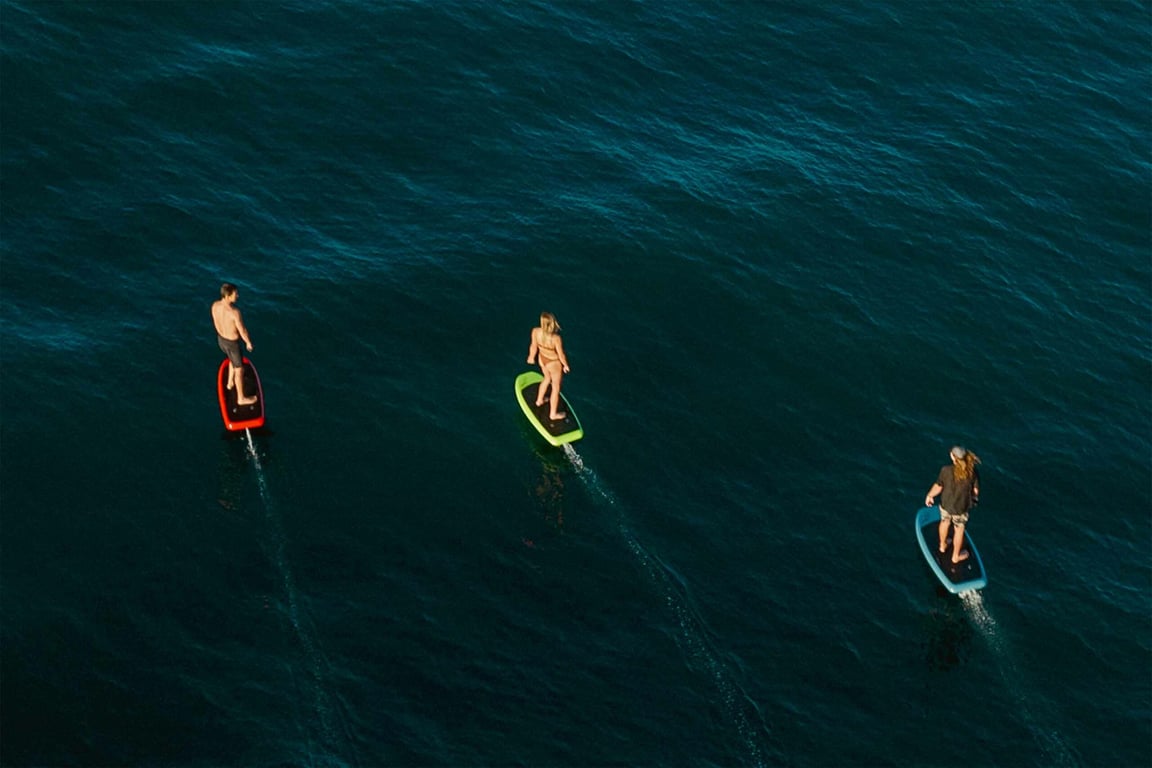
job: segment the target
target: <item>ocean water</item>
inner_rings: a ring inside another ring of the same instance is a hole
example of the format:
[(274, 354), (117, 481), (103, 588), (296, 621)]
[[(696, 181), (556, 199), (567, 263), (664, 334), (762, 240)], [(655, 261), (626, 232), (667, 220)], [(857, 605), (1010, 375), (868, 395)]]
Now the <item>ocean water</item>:
[[(669, 2), (517, 2), (57, 3), (4, 0), (0, 13), (0, 760), (5, 766), (238, 765), (1147, 766), (1152, 758), (1152, 15), (1148, 3)], [(939, 588), (914, 543), (913, 516), (954, 442), (982, 456), (982, 501), (968, 525), (990, 575), (987, 589), (958, 599)], [(567, 450), (548, 447), (524, 421), (511, 390), (540, 310), (559, 315), (572, 369), (563, 386), (587, 433)], [(214, 396), (218, 352), (207, 309), (223, 281), (237, 282), (267, 400), (268, 427), (248, 435), (225, 433)]]

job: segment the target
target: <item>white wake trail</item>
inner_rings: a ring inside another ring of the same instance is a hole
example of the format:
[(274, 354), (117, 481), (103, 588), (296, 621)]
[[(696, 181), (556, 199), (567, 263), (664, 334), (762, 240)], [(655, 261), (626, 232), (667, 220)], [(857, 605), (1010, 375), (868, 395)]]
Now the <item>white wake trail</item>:
[(1001, 676), (1008, 691), (1012, 694), (1021, 717), (1043, 754), (1045, 764), (1065, 768), (1072, 768), (1079, 765), (1072, 751), (1059, 731), (1045, 724), (1056, 720), (1053, 715), (1031, 700), (1026, 694), (1028, 688), (1022, 675), (1013, 660), (1014, 654), (997, 623), (989, 612), (979, 591), (971, 590), (959, 595), (970, 620), (977, 627), (995, 655)]
[(761, 735), (767, 727), (755, 706), (728, 672), (720, 656), (709, 644), (700, 620), (694, 615), (668, 569), (643, 547), (628, 528), (615, 497), (569, 443), (562, 448), (578, 475), (595, 497), (616, 511), (619, 530), (638, 564), (657, 590), (678, 626), (676, 640), (690, 667), (702, 671), (716, 687), (729, 722), (740, 737), (751, 766), (765, 766), (765, 751), (761, 744)]
[[(307, 617), (300, 609), (297, 589), (286, 555), (286, 538), (269, 489), (266, 476), (251, 431), (246, 428), (248, 454), (255, 468), (259, 492), (264, 509), (266, 521), (272, 533), (272, 559), (280, 578), (284, 590), (288, 617), (304, 655), (309, 675), (308, 685), (316, 714), (320, 722), (322, 741), (325, 746), (320, 755), (309, 755), (319, 765), (343, 766), (343, 762), (333, 754), (333, 750), (349, 755), (349, 750), (341, 748), (351, 743), (349, 735), (325, 685), (325, 670), (328, 665), (318, 645)], [(338, 738), (340, 733), (344, 735), (343, 739)]]

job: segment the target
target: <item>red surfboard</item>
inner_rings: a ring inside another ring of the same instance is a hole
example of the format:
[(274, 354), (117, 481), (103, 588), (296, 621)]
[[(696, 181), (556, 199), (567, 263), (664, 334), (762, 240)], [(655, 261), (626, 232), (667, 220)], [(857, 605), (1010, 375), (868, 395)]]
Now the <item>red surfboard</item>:
[(245, 394), (250, 396), (254, 394), (257, 398), (255, 403), (243, 406), (237, 406), (237, 394), (235, 388), (227, 389), (230, 361), (226, 358), (221, 364), (218, 374), (218, 395), (221, 412), (226, 429), (230, 431), (239, 431), (263, 426), (265, 421), (264, 399), (258, 373), (249, 358), (243, 357), (243, 381)]

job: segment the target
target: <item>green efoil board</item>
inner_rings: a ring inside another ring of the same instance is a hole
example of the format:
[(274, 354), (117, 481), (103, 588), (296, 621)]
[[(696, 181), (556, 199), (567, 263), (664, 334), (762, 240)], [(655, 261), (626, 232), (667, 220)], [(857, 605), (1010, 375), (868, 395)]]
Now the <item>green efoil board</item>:
[(515, 385), (516, 397), (525, 415), (538, 432), (552, 445), (558, 446), (578, 440), (583, 437), (583, 431), (573, 410), (561, 390), (561, 403), (560, 410), (566, 413), (566, 417), (558, 422), (549, 420), (549, 404), (547, 400), (539, 408), (535, 404), (539, 384), (544, 378), (539, 372), (530, 371), (521, 374), (516, 378)]

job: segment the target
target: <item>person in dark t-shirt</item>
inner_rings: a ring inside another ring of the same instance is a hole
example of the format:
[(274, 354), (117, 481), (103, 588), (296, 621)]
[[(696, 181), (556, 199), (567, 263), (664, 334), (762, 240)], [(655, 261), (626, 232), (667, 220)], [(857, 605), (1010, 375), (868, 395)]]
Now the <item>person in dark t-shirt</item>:
[(962, 549), (965, 526), (972, 506), (978, 502), (979, 492), (979, 476), (975, 466), (981, 462), (975, 454), (960, 446), (954, 446), (950, 452), (951, 464), (942, 467), (936, 481), (927, 493), (925, 501), (926, 506), (932, 507), (936, 496), (940, 496), (941, 521), (939, 528), (939, 552), (945, 553), (949, 525), (954, 526), (952, 563), (959, 563), (969, 557), (969, 552)]

